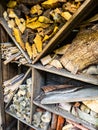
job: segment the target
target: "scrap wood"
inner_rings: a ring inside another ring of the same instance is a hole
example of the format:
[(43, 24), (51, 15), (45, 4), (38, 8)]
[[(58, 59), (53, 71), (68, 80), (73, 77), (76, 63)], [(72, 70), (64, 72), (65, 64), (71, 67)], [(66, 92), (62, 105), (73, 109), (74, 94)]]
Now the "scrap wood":
[(62, 69), (63, 67), (59, 60), (55, 59), (53, 60), (49, 63), (51, 66), (57, 67), (55, 68), (59, 69)]
[(33, 55), (32, 46), (28, 43), (30, 42), (26, 42), (25, 49), (26, 47), (27, 52), (30, 57), (31, 59)]
[(41, 62), (43, 65), (47, 65), (49, 62), (50, 64), (50, 62), (52, 59), (50, 55), (48, 55), (43, 58), (41, 58)]
[(33, 57), (33, 59), (38, 56), (38, 52), (37, 51), (36, 46), (37, 45), (33, 44), (32, 45)]
[(17, 1), (11, 0), (7, 3), (7, 7), (12, 8), (13, 8), (17, 5)]
[(41, 15), (43, 12), (42, 7), (38, 4), (37, 4), (32, 7), (31, 8), (30, 13), (34, 15), (35, 14)]
[(67, 12), (62, 12), (61, 16), (65, 18), (65, 20), (67, 20), (68, 21), (72, 16), (69, 12), (65, 11)]
[(70, 123), (71, 124), (72, 124), (78, 128), (82, 130), (90, 130), (85, 127), (79, 124), (75, 123), (75, 122), (68, 119), (66, 119), (66, 122)]
[(15, 26), (15, 22), (12, 18), (11, 20), (8, 20), (8, 27), (10, 28), (14, 28)]
[(71, 112), (72, 106), (74, 104), (70, 103), (60, 103), (59, 106), (60, 108), (66, 111)]
[(58, 118), (57, 122), (57, 126), (56, 130), (62, 130), (65, 120), (63, 117), (59, 115)]
[(78, 117), (96, 126), (97, 128), (98, 126), (98, 117), (94, 117), (89, 114), (85, 113), (87, 112), (82, 111), (78, 108), (76, 108), (76, 110)]
[(15, 17), (15, 22), (19, 29), (22, 34), (25, 30), (26, 28), (25, 20), (22, 18), (19, 19), (18, 16), (16, 19)]
[(16, 40), (23, 49), (25, 50), (25, 46), (22, 40), (21, 35), (21, 34), (18, 28), (13, 28), (13, 34)]
[(21, 55), (21, 52), (17, 52), (19, 53), (14, 54), (8, 59), (4, 61), (4, 63), (5, 65), (12, 61), (13, 60), (18, 56)]
[(49, 39), (58, 31), (58, 28), (59, 27), (55, 26), (52, 33), (49, 35), (45, 35), (42, 41), (44, 42), (45, 41)]
[(66, 88), (73, 88), (75, 86), (71, 85), (65, 85), (67, 84), (63, 85), (51, 85), (43, 86), (42, 88), (45, 93), (50, 92), (52, 91), (61, 89)]
[(65, 124), (67, 125), (63, 126), (62, 130), (66, 130), (73, 129), (73, 125), (71, 124)]
[(40, 23), (42, 22), (36, 21), (34, 22), (33, 22), (26, 24), (27, 29), (28, 28), (35, 29), (42, 27), (40, 28), (46, 28), (50, 26), (50, 24)]
[(38, 21), (42, 23), (47, 23), (45, 24), (49, 23), (53, 23), (53, 21), (48, 18), (44, 16), (39, 16)]
[(15, 13), (13, 9), (8, 8), (7, 11), (9, 19), (10, 18), (17, 18), (18, 17)]
[(83, 101), (83, 103), (93, 111), (97, 113), (98, 113), (98, 100), (90, 100), (88, 101)]
[(58, 117), (57, 115), (53, 113), (52, 115), (51, 126), (51, 130), (56, 130), (57, 123)]
[(33, 40), (36, 46), (37, 50), (39, 53), (42, 52), (42, 37), (38, 34), (36, 34), (36, 36), (34, 40)]

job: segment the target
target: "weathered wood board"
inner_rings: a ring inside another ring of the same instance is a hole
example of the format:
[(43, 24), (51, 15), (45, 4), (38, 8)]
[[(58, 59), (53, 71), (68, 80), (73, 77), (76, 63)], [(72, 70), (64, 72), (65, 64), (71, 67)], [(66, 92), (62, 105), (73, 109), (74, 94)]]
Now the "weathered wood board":
[(52, 93), (48, 95), (45, 95), (41, 101), (42, 104), (53, 104), (67, 102), (75, 102), (80, 101), (91, 100), (95, 100), (96, 99), (97, 101), (98, 97), (98, 88), (96, 87), (87, 88), (85, 87), (86, 88), (81, 88), (78, 90), (72, 92), (68, 92), (66, 93), (67, 90), (63, 91), (65, 92), (62, 91), (62, 93), (59, 93), (59, 90), (57, 94), (52, 94)]

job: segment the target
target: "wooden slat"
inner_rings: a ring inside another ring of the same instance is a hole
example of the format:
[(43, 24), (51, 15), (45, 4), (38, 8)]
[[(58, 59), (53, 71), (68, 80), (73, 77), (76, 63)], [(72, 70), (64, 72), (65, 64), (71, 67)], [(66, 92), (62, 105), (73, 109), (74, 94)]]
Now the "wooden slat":
[(3, 18), (0, 18), (0, 23), (8, 34), (13, 41), (22, 53), (29, 63), (31, 63), (31, 61), (28, 55), (27, 54), (20, 46), (12, 35), (11, 32), (11, 30), (8, 26), (6, 22)]
[(37, 70), (33, 68), (32, 69), (32, 88), (31, 101), (31, 118), (30, 116), (31, 119), (30, 119), (32, 123), (32, 119), (33, 114), (35, 111), (36, 107), (33, 103), (33, 99), (37, 96), (38, 96), (41, 90), (41, 86), (43, 86), (45, 81), (44, 80), (44, 72)]
[(23, 127), (23, 123), (18, 120), (17, 121), (17, 130), (23, 130), (24, 128)]
[(1, 61), (1, 57), (0, 59), (0, 130), (5, 130), (5, 116), (4, 107), (4, 103), (3, 100), (4, 102), (3, 98), (3, 94), (2, 81), (2, 74)]
[(81, 74), (74, 74), (76, 75), (72, 74), (65, 69), (63, 69), (59, 70), (53, 67), (49, 69), (44, 67), (44, 66), (39, 63), (38, 63), (34, 65), (29, 65), (28, 63), (28, 66), (31, 66), (37, 69), (48, 72), (62, 76), (77, 80), (84, 81), (82, 82), (90, 83), (96, 85), (98, 85), (98, 78), (96, 76)]

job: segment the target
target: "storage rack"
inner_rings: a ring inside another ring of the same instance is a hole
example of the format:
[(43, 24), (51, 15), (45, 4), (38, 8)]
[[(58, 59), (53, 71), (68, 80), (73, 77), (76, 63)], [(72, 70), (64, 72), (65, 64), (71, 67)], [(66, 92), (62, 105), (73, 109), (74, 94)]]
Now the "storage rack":
[[(74, 75), (64, 69), (60, 70), (55, 69), (57, 68), (48, 69), (43, 66), (39, 63), (35, 63), (37, 64), (32, 65), (34, 64), (26, 64), (25, 66), (29, 68), (30, 66), (32, 71), (31, 74), (32, 72), (32, 78), (33, 76), (32, 81), (33, 85), (32, 86), (32, 96), (31, 100), (32, 104), (32, 112), (33, 114), (36, 107), (37, 106), (41, 107), (53, 113), (57, 113), (55, 114), (60, 115), (71, 120), (73, 120), (73, 121), (83, 125), (84, 126), (92, 130), (96, 130), (96, 127), (93, 125), (80, 119), (75, 117), (75, 116), (72, 115), (67, 112), (63, 111), (60, 109), (52, 105), (51, 106), (49, 105), (44, 105), (40, 104), (40, 99), (36, 100), (33, 101), (34, 98), (40, 94), (40, 90), (42, 85), (44, 85), (45, 81), (45, 75), (48, 73), (58, 75), (62, 77), (68, 78), (84, 82), (85, 83), (89, 83), (93, 85), (98, 85), (98, 78), (93, 76), (89, 76), (81, 74), (79, 75)], [(1, 130), (5, 130), (4, 125), (5, 127), (4, 111), (4, 107), (3, 109), (4, 103), (2, 102), (3, 100), (3, 93), (1, 85), (2, 87), (2, 79), (0, 79), (0, 96), (1, 96), (0, 100), (0, 104), (3, 104), (0, 107), (2, 112), (1, 111), (0, 113), (2, 113), (2, 115), (0, 118), (2, 119), (3, 125), (1, 129)], [(27, 123), (19, 118), (18, 118), (14, 115), (11, 113), (6, 109), (5, 112), (11, 116), (17, 119), (18, 123), (18, 130), (21, 130), (20, 125), (22, 123), (23, 123), (35, 129), (36, 130), (40, 130), (42, 129), (36, 128), (32, 125)], [(4, 35), (3, 32), (0, 40), (1, 42), (5, 42), (8, 39), (4, 38), (7, 39), (4, 41), (2, 37), (3, 36), (8, 34), (4, 32)], [(0, 71), (2, 75), (1, 67), (2, 63), (1, 65), (1, 56), (0, 59)], [(19, 62), (15, 62), (17, 63), (11, 63), (13, 67), (13, 64), (19, 64)], [(2, 10), (3, 12), (3, 8), (2, 6)], [(4, 71), (4, 67), (3, 65), (3, 69)], [(27, 57), (26, 57), (27, 59), (29, 58)], [(9, 70), (8, 74), (10, 72)], [(16, 44), (17, 46), (17, 43)]]

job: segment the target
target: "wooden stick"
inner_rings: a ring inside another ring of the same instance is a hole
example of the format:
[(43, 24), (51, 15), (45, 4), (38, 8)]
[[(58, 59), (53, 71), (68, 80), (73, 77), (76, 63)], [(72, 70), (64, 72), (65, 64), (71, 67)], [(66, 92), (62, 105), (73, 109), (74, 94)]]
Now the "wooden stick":
[(68, 85), (64, 84), (66, 85), (53, 85), (49, 86), (51, 85), (45, 86), (42, 87), (42, 88), (45, 93), (55, 90), (61, 89), (64, 88), (69, 88), (76, 87), (72, 85)]
[(57, 126), (56, 130), (62, 130), (62, 128), (64, 124), (65, 119), (61, 116), (59, 115), (58, 117)]
[(4, 63), (5, 65), (12, 61), (13, 60), (18, 56), (22, 53), (21, 52), (17, 52), (19, 53), (15, 54), (9, 58), (9, 59), (4, 61)]
[(57, 115), (53, 113), (52, 116), (51, 126), (51, 130), (56, 130), (57, 122), (58, 116)]

